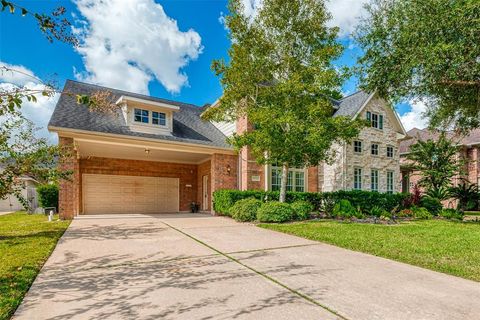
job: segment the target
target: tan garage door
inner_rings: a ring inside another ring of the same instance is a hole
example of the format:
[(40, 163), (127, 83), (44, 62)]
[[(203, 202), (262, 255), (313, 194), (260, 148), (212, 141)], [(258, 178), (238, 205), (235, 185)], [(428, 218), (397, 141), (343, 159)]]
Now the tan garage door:
[(146, 177), (111, 175), (85, 174), (82, 176), (84, 213), (89, 214), (128, 213), (148, 213), (177, 212), (179, 209), (179, 178)]

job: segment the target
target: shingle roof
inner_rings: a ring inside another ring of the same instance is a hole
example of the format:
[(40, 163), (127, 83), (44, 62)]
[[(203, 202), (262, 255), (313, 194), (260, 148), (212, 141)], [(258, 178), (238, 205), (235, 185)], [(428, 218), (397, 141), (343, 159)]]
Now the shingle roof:
[(353, 117), (360, 109), (364, 105), (368, 98), (369, 98), (370, 94), (363, 91), (357, 91), (357, 92), (341, 99), (342, 100), (334, 101), (334, 105), (336, 106), (337, 110), (334, 114), (334, 116), (346, 116)]
[(111, 92), (115, 100), (124, 95), (148, 100), (156, 102), (161, 102), (170, 104), (181, 107), (179, 111), (174, 113), (173, 120), (173, 131), (172, 135), (150, 134), (131, 131), (127, 125), (120, 109), (114, 114), (94, 112), (90, 111), (87, 106), (77, 104), (75, 96), (67, 94), (62, 94), (50, 119), (49, 126), (70, 129), (76, 129), (102, 133), (118, 134), (138, 137), (189, 143), (224, 148), (231, 148), (226, 141), (226, 136), (221, 132), (211, 123), (200, 118), (203, 108), (194, 105), (123, 91), (75, 81), (71, 80), (67, 80), (64, 87), (64, 91), (73, 94), (91, 94), (96, 91), (107, 90)]

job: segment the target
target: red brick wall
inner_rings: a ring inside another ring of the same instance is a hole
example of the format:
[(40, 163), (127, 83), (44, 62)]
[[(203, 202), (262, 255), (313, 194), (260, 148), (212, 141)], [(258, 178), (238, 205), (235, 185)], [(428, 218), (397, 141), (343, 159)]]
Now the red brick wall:
[[(80, 159), (80, 173), (97, 174), (123, 175), (132, 176), (143, 176), (164, 177), (179, 178), (180, 193), (179, 202), (180, 211), (189, 211), (191, 202), (197, 200), (197, 165), (191, 164), (183, 164), (147, 161), (104, 158), (97, 158)], [(186, 186), (191, 184), (191, 187)]]
[[(237, 189), (238, 169), (238, 155), (214, 154), (211, 159), (211, 189), (212, 193), (217, 190), (224, 189)], [(228, 172), (228, 168), (230, 168), (230, 172)]]
[(319, 169), (318, 171), (318, 166), (314, 166), (316, 167), (309, 167), (308, 170), (307, 177), (308, 175), (307, 186), (307, 190), (305, 191), (312, 192), (319, 192), (318, 184), (319, 178), (318, 180), (318, 175)]
[(209, 160), (199, 165), (198, 164), (197, 171), (198, 175), (197, 180), (197, 201), (200, 205), (200, 209), (203, 210), (203, 178), (206, 174), (208, 177), (208, 183), (207, 187), (208, 191), (207, 191), (209, 196), (208, 203), (208, 210), (211, 210), (211, 161)]
[(61, 219), (71, 219), (79, 213), (80, 205), (80, 186), (79, 163), (76, 150), (74, 148), (73, 138), (59, 137), (59, 144), (70, 156), (60, 161), (59, 166), (60, 170), (71, 170), (73, 173), (69, 180), (61, 180), (59, 184), (59, 214)]

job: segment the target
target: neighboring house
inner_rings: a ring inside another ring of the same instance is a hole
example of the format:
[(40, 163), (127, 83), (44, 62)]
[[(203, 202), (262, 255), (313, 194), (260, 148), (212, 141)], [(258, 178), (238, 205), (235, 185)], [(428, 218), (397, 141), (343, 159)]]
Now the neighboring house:
[[(59, 211), (64, 219), (80, 214), (115, 213), (149, 213), (189, 211), (192, 202), (198, 203), (202, 211), (211, 211), (213, 191), (221, 189), (258, 189), (277, 190), (280, 185), (279, 167), (258, 165), (246, 149), (237, 154), (226, 142), (227, 136), (233, 133), (252, 129), (246, 118), (233, 123), (214, 123), (202, 120), (200, 116), (207, 106), (203, 107), (67, 80), (64, 91), (70, 93), (61, 95), (49, 124), (49, 130), (58, 133), (59, 144), (71, 150), (73, 156), (67, 161), (62, 162), (61, 166), (74, 172), (72, 180), (60, 182)], [(405, 132), (395, 112), (373, 94), (360, 92), (335, 102), (335, 114), (370, 119), (371, 127), (363, 129), (355, 144), (337, 146), (337, 160), (334, 164), (308, 168), (291, 169), (289, 173), (288, 190), (314, 192), (347, 189), (377, 190), (381, 192), (394, 192), (399, 190), (400, 176), (398, 150), (400, 140), (405, 136)], [(87, 107), (77, 104), (73, 94), (90, 94), (100, 90), (107, 90), (111, 92), (120, 108), (114, 113), (90, 112)]]
[[(21, 193), (23, 197), (27, 200), (31, 208), (34, 209), (38, 207), (37, 195), (36, 191), (36, 187), (39, 183), (34, 179), (27, 176), (19, 178), (23, 186)], [(26, 210), (23, 205), (18, 199), (15, 195), (8, 195), (6, 199), (0, 200), (0, 212), (9, 212), (13, 211)]]
[[(452, 184), (456, 185), (463, 181), (465, 181), (476, 184), (480, 184), (480, 129), (471, 130), (468, 135), (457, 135), (452, 132), (448, 132), (447, 136), (459, 146), (459, 151), (456, 157), (465, 161), (465, 166), (463, 174), (452, 179)], [(422, 129), (414, 128), (407, 132), (407, 139), (403, 140), (400, 145), (400, 160), (402, 176), (402, 192), (411, 192), (421, 177), (419, 173), (414, 171), (406, 157), (409, 153), (410, 147), (418, 141), (437, 140), (440, 133), (437, 131), (431, 131), (427, 129)]]

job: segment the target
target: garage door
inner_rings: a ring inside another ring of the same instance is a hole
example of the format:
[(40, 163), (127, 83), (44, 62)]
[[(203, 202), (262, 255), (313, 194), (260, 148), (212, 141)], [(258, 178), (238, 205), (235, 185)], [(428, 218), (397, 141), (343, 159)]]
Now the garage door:
[(82, 176), (84, 213), (89, 214), (128, 213), (150, 213), (177, 212), (179, 209), (179, 178), (146, 177), (111, 175), (85, 174)]

